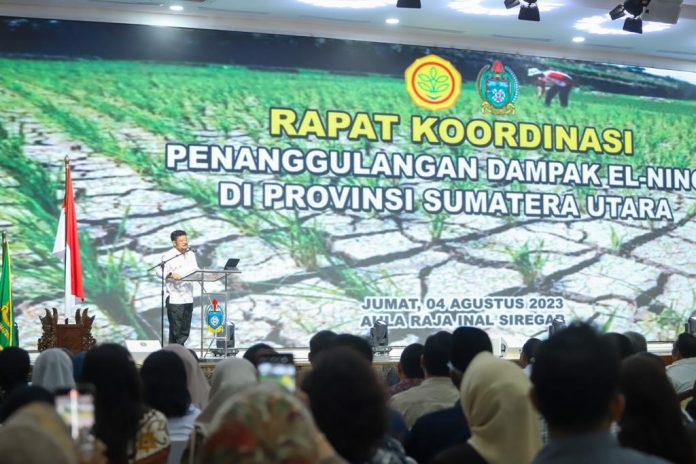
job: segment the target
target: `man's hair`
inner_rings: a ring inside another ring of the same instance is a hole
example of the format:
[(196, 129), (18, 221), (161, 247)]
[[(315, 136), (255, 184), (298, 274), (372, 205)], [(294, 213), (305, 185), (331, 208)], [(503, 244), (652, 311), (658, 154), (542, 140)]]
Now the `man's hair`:
[(634, 354), (633, 346), (629, 338), (622, 334), (613, 332), (610, 332), (603, 335), (602, 337), (608, 340), (617, 351), (621, 360), (625, 359), (630, 356)]
[(352, 349), (369, 362), (372, 363), (374, 354), (373, 353), (372, 348), (369, 342), (363, 338), (352, 334), (344, 334), (346, 333), (335, 336), (331, 344), (331, 348), (338, 347), (347, 347)]
[(679, 352), (683, 358), (687, 358), (696, 357), (696, 337), (688, 333), (683, 333), (678, 336), (674, 346)]
[(424, 351), (424, 345), (418, 343), (414, 343), (407, 346), (403, 351), (400, 357), (400, 363), (402, 371), (407, 378), (418, 379), (424, 379), (424, 373), (421, 364), (421, 357)]
[(174, 230), (170, 235), (171, 240), (172, 242), (176, 241), (179, 237), (187, 235), (185, 231), (181, 230)]
[(633, 331), (629, 331), (622, 334), (627, 337), (631, 343), (633, 348), (633, 352), (637, 354), (638, 353), (647, 352), (647, 343), (646, 338), (641, 334)]
[(458, 327), (452, 335), (451, 356), (451, 364), (463, 374), (475, 356), (484, 351), (493, 352), (492, 344), (486, 332), (478, 328), (472, 327)]
[(243, 358), (247, 360), (257, 367), (259, 363), (259, 357), (263, 355), (271, 355), (277, 353), (275, 349), (269, 345), (265, 343), (258, 343), (249, 347), (244, 354)]
[(533, 364), (536, 359), (536, 355), (541, 344), (541, 340), (535, 338), (531, 338), (526, 341), (522, 348), (522, 352), (525, 356), (529, 364)]
[(588, 324), (575, 323), (555, 334), (541, 344), (536, 356), (536, 360), (531, 376), (539, 411), (544, 416), (550, 427), (573, 433), (590, 431), (599, 426), (608, 415), (610, 403), (618, 392), (619, 380), (619, 355), (607, 338), (599, 336)]
[(452, 342), (452, 334), (445, 331), (441, 331), (428, 337), (425, 343), (423, 353), (423, 366), (424, 370), (428, 375), (435, 376), (449, 376), (449, 371), (448, 364), (450, 357)]
[(328, 348), (336, 337), (337, 335), (336, 333), (330, 330), (321, 330), (311, 337), (309, 344), (309, 354), (308, 356), (311, 363), (314, 360), (318, 354)]

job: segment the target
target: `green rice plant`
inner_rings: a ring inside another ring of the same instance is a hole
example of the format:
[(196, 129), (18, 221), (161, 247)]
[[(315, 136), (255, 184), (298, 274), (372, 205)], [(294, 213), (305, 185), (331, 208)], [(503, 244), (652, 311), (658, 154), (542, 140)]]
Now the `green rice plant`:
[(534, 286), (540, 277), (548, 258), (542, 252), (544, 241), (539, 241), (535, 250), (531, 250), (528, 241), (516, 248), (507, 247), (506, 252), (510, 257), (512, 266), (522, 277), (524, 284), (529, 287)]
[(430, 220), (428, 226), (429, 231), (432, 239), (435, 242), (439, 241), (446, 226), (448, 214), (444, 213), (439, 213), (430, 215)]
[[(0, 132), (0, 169), (17, 181), (17, 187), (9, 192), (18, 207), (8, 215), (19, 231), (17, 239), (23, 248), (30, 251), (32, 258), (26, 260), (15, 260), (16, 275), (29, 277), (41, 282), (27, 298), (34, 301), (59, 293), (63, 286), (63, 267), (52, 253), (60, 212), (55, 192), (60, 186), (56, 175), (44, 166), (26, 157), (23, 150), (24, 140), (22, 134), (11, 136), (3, 128)], [(135, 329), (138, 336), (156, 336), (152, 330), (148, 331), (129, 304), (130, 300), (124, 275), (124, 257), (119, 262), (109, 255), (104, 266), (99, 261), (98, 252), (93, 242), (84, 233), (79, 236), (81, 261), (85, 286), (88, 290), (90, 299), (107, 312), (112, 320), (126, 322)]]

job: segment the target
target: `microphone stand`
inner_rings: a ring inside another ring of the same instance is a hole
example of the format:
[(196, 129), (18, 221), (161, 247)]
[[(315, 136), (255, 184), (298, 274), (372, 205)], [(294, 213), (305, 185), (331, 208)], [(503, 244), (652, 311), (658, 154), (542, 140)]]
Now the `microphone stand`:
[(162, 261), (158, 264), (146, 270), (149, 271), (153, 270), (160, 266), (161, 270), (161, 312), (160, 317), (161, 321), (161, 346), (164, 347), (164, 317), (165, 297), (164, 299), (165, 289), (164, 283), (165, 279), (164, 270), (164, 265), (168, 262), (180, 256), (184, 256), (187, 251), (192, 251), (190, 248), (166, 260)]

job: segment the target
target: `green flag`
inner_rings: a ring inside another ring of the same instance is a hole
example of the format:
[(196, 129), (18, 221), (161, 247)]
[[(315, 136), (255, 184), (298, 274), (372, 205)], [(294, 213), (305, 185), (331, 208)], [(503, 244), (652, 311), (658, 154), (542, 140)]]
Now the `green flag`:
[(14, 327), (14, 315), (12, 303), (11, 288), (11, 272), (9, 248), (6, 237), (6, 232), (2, 233), (2, 266), (0, 278), (0, 350), (9, 346), (16, 346), (17, 342), (16, 333)]

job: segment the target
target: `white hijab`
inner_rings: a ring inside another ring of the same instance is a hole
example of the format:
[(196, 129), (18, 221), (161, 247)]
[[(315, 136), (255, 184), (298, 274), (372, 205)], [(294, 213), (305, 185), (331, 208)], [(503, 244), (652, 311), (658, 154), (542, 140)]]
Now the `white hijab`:
[(32, 385), (41, 386), (53, 394), (57, 389), (66, 388), (75, 388), (75, 383), (73, 373), (73, 366), (72, 361), (68, 354), (61, 348), (52, 348), (42, 352), (38, 357), (35, 362), (32, 373)]
[(466, 370), (460, 388), (461, 403), (471, 431), (471, 437), (468, 442), (485, 460), (489, 464), (530, 463), (541, 447), (541, 440), (538, 425), (538, 416), (533, 407), (529, 395), (531, 383), (522, 370), (510, 361), (501, 359), (488, 352), (482, 352), (476, 356)]
[(208, 402), (210, 387), (206, 378), (195, 357), (188, 349), (181, 345), (177, 344), (169, 344), (162, 349), (173, 352), (181, 358), (185, 367), (187, 378), (187, 388), (190, 394), (192, 403), (201, 409), (205, 408)]
[(233, 358), (228, 358), (219, 362), (213, 371), (209, 401), (207, 406), (201, 413), (196, 420), (196, 424), (207, 433), (211, 422), (218, 411), (230, 398), (250, 386), (258, 384), (257, 372), (253, 364), (245, 359)]

